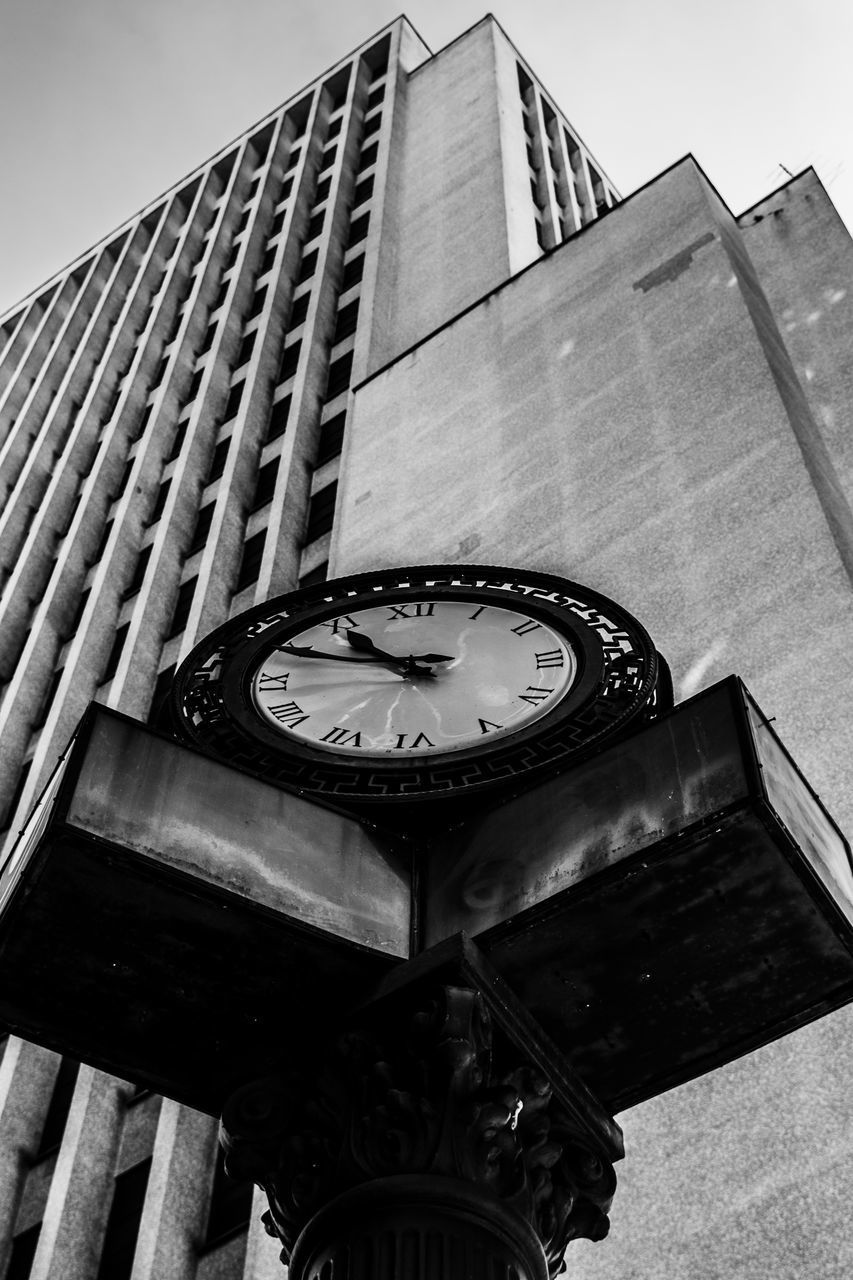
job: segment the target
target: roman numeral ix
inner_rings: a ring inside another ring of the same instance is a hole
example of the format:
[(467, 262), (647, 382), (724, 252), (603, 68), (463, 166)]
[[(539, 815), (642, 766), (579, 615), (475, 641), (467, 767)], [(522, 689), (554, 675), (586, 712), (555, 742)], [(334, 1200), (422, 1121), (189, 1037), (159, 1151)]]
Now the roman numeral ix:
[(338, 634), (349, 629), (355, 629), (360, 625), (349, 616), (345, 616), (324, 622), (319, 625), (329, 629), (334, 636)]

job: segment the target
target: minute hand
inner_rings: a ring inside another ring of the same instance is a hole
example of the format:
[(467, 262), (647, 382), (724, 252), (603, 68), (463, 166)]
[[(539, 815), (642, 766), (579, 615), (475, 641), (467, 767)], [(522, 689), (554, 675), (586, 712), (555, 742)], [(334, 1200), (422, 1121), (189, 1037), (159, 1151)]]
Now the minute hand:
[(375, 655), (374, 660), (358, 658), (346, 655), (314, 650), (313, 648), (293, 645), (278, 645), (278, 651), (292, 656), (329, 661), (343, 662), (358, 665), (392, 665), (397, 670), (402, 671), (405, 664), (405, 660), (388, 657), (380, 660), (379, 655)]

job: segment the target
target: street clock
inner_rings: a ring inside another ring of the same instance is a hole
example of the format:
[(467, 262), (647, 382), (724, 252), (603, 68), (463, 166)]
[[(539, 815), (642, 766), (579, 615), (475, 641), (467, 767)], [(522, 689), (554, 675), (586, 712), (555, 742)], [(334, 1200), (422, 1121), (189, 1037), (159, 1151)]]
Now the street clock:
[(550, 575), (496, 567), (453, 565), (382, 570), (325, 582), (270, 601), (229, 621), (198, 645), (177, 673), (172, 706), (180, 734), (201, 749), (265, 777), (333, 800), (398, 801), (464, 794), (527, 777), (550, 766), (562, 767), (672, 705), (665, 667), (643, 627), (621, 607), (590, 589)]

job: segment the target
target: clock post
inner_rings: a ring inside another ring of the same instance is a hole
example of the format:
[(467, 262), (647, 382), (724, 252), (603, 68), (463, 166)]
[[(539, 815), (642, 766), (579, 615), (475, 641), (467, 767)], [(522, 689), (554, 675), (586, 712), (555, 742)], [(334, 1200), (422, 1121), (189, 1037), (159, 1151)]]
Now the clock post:
[(733, 676), (674, 709), (666, 666), (645, 631), (621, 606), (574, 582), (508, 568), (450, 565), (389, 570), (327, 582), (259, 606), (205, 638), (176, 675), (171, 732), (154, 730), (93, 703), (0, 875), (0, 1019), (19, 1034), (220, 1117), (227, 1169), (262, 1186), (270, 1203), (264, 1224), (279, 1240), (293, 1280), (552, 1280), (572, 1239), (605, 1237), (623, 1140), (613, 1114), (725, 1063), (853, 999), (853, 872), (848, 844), (741, 683)]
[(603, 1239), (615, 1185), (613, 1161), (623, 1155), (619, 1127), (571, 1070), (474, 945), (458, 937), (396, 971), (359, 1010), (307, 1070), (265, 1077), (239, 1090), (224, 1106), (221, 1131), (229, 1169), (262, 1185), (269, 1196), (266, 1228), (282, 1240), (292, 1280), (324, 1280), (329, 1277), (447, 1280), (546, 1280), (560, 1271), (566, 1246), (575, 1238)]

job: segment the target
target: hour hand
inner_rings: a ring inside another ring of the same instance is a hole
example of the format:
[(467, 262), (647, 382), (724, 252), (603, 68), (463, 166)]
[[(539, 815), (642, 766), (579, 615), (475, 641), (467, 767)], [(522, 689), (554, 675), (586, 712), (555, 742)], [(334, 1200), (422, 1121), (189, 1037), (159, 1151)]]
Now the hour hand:
[(357, 650), (398, 663), (414, 662), (448, 662), (453, 660), (452, 656), (431, 653), (427, 654), (400, 656), (391, 654), (378, 647), (368, 635), (352, 629), (347, 629), (345, 635), (350, 646)]

